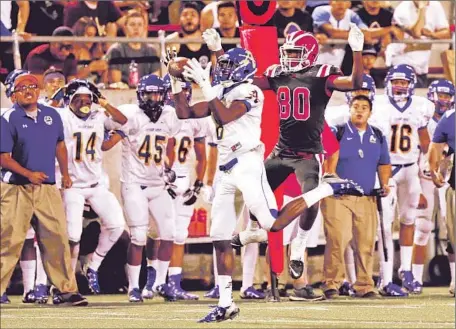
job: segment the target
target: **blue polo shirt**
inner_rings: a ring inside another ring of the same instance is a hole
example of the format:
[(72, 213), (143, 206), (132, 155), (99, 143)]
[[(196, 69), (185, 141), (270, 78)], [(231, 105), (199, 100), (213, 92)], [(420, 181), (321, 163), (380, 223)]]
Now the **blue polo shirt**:
[[(60, 116), (55, 109), (44, 104), (38, 103), (38, 112), (36, 120), (26, 114), (25, 110), (16, 103), (11, 109), (4, 113), (0, 120), (0, 153), (11, 153), (13, 159), (17, 161), (21, 166), (35, 172), (44, 172), (49, 178), (44, 181), (45, 184), (55, 184), (55, 169), (56, 147), (59, 142), (64, 140), (64, 135), (63, 124)], [(19, 185), (29, 184), (31, 182), (27, 178), (2, 168), (2, 181), (9, 183)]]
[(390, 159), (388, 145), (385, 136), (382, 136), (383, 142), (379, 139), (370, 125), (367, 126), (366, 130), (362, 136), (355, 126), (350, 122), (345, 124), (344, 133), (340, 141), (339, 159), (336, 171), (340, 178), (350, 179), (358, 183), (364, 190), (365, 195), (373, 195), (377, 174), (377, 166), (390, 164)]
[[(432, 141), (435, 143), (446, 143), (455, 152), (455, 140), (456, 136), (455, 129), (455, 109), (450, 111), (446, 111), (438, 123), (436, 128), (432, 137)], [(455, 173), (456, 159), (455, 157), (456, 151), (453, 155), (453, 163), (454, 163), (453, 167), (449, 181), (450, 186), (454, 189), (455, 187)]]

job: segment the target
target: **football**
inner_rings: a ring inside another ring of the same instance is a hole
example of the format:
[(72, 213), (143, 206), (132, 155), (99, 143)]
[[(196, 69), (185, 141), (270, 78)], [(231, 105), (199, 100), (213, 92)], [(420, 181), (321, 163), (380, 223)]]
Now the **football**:
[(190, 59), (183, 57), (176, 57), (169, 62), (168, 69), (170, 75), (181, 81), (186, 81), (183, 75), (182, 74), (184, 70), (184, 67)]

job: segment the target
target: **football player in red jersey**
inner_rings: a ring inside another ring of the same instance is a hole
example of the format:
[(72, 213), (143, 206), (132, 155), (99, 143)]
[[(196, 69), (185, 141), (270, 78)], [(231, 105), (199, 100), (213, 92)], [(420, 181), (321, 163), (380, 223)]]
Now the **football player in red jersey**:
[[(363, 79), (362, 51), (364, 42), (364, 35), (356, 25), (351, 24), (348, 40), (353, 52), (353, 70), (351, 76), (342, 76), (340, 69), (331, 65), (321, 64), (316, 64), (319, 52), (318, 40), (310, 33), (303, 31), (297, 31), (288, 35), (284, 43), (280, 48), (280, 64), (273, 65), (267, 69), (262, 78), (256, 78), (254, 82), (263, 89), (273, 89), (276, 93), (279, 106), (280, 124), (280, 130), (279, 141), (265, 163), (267, 178), (273, 191), (292, 173), (295, 172), (303, 193), (314, 189), (319, 185), (321, 165), (318, 159), (317, 155), (323, 152), (321, 140), (321, 135), (323, 128), (325, 110), (333, 90), (346, 91), (361, 88)], [(317, 203), (304, 211), (300, 218), (297, 238), (299, 242), (294, 244), (291, 253), (289, 268), (292, 278), (297, 279), (302, 275), (304, 266), (303, 257), (309, 232), (315, 220), (318, 210), (319, 204)], [(218, 55), (222, 54), (219, 35), (212, 29), (208, 29), (202, 35), (209, 48)], [(240, 246), (257, 241), (260, 235), (245, 231), (233, 238), (233, 245)]]

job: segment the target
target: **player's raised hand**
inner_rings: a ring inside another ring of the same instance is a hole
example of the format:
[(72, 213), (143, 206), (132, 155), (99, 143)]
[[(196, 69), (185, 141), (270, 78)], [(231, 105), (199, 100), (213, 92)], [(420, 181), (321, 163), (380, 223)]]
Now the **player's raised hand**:
[(165, 52), (162, 57), (161, 62), (166, 66), (168, 66), (169, 63), (172, 59), (177, 57), (177, 51), (175, 46), (171, 47), (167, 47)]
[(202, 37), (205, 42), (210, 50), (214, 52), (218, 51), (222, 49), (221, 40), (221, 38), (219, 34), (215, 29), (212, 28), (205, 30), (202, 35)]
[(202, 88), (210, 84), (210, 74), (211, 62), (208, 63), (205, 69), (203, 69), (200, 63), (194, 58), (192, 60), (187, 62), (187, 64), (184, 68), (183, 76), (189, 81), (193, 80), (196, 83)]
[(348, 42), (353, 51), (362, 51), (364, 43), (364, 35), (362, 31), (353, 23), (350, 23), (350, 29), (348, 38)]

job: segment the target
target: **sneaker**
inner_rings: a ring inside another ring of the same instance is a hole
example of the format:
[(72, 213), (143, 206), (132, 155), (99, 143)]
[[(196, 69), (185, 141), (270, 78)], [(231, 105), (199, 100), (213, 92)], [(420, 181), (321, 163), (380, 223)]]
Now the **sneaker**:
[(289, 270), (290, 276), (294, 279), (298, 279), (302, 276), (304, 268), (304, 264), (302, 260), (290, 260), (289, 265)]
[(91, 291), (95, 294), (100, 294), (101, 292), (98, 279), (98, 272), (94, 270), (87, 266), (88, 267), (85, 267), (84, 273), (88, 281), (88, 285)]
[(411, 271), (399, 271), (399, 277), (402, 281), (402, 287), (406, 289), (409, 293), (413, 293), (414, 290), (418, 282), (414, 279), (413, 274)]
[(325, 291), (324, 292), (325, 299), (329, 300), (330, 299), (335, 299), (340, 296), (338, 290), (334, 289), (329, 289)]
[(134, 288), (128, 293), (129, 301), (130, 302), (134, 303), (143, 302), (143, 298), (139, 289), (140, 288)]
[(177, 300), (198, 300), (199, 296), (195, 294), (190, 293), (181, 288), (181, 281), (182, 275), (180, 274), (175, 274), (177, 275), (173, 275), (169, 276), (168, 281), (168, 285), (170, 290)]
[(385, 297), (408, 297), (408, 292), (404, 291), (402, 288), (395, 284), (391, 282), (379, 290), (380, 295), (384, 296)]
[(348, 281), (344, 281), (344, 282), (339, 289), (339, 295), (342, 296), (353, 296), (355, 295), (355, 291), (352, 286)]
[(177, 300), (177, 296), (173, 294), (173, 293), (168, 284), (162, 284), (156, 287), (156, 292), (167, 301), (168, 301), (172, 302)]
[(49, 295), (48, 294), (48, 288), (46, 285), (40, 284), (35, 287), (35, 291), (34, 291), (36, 302), (39, 304), (46, 304), (48, 300)]
[(231, 244), (234, 248), (239, 248), (248, 244), (253, 243), (257, 243), (266, 242), (268, 238), (267, 233), (264, 229), (260, 229), (256, 228), (257, 229), (247, 230), (243, 231), (236, 235), (232, 237)]
[(293, 291), (289, 298), (292, 301), (316, 301), (323, 300), (323, 295), (316, 295), (312, 287), (313, 286), (308, 285), (304, 287), (299, 289), (293, 289)]
[(0, 298), (0, 304), (10, 304), (11, 302), (8, 297), (6, 293), (6, 291)]
[(207, 315), (203, 318), (198, 321), (198, 323), (202, 323), (219, 322), (224, 321), (229, 319), (231, 320), (238, 316), (240, 312), (239, 308), (236, 306), (234, 302), (232, 302), (232, 304), (228, 307), (223, 307), (217, 306)]
[(333, 190), (335, 196), (347, 194), (351, 195), (360, 196), (364, 196), (364, 191), (358, 184), (351, 180), (342, 179), (334, 175), (324, 175), (321, 181), (329, 184)]
[(154, 292), (152, 288), (156, 278), (156, 270), (152, 266), (148, 266), (147, 269), (147, 279), (146, 284), (143, 289), (142, 292), (142, 297), (145, 299), (153, 299), (154, 295)]
[(35, 303), (36, 299), (35, 297), (34, 290), (29, 290), (23, 297), (22, 302), (25, 303)]
[(261, 299), (265, 299), (266, 295), (262, 292), (257, 290), (252, 286), (250, 287), (249, 287), (243, 291), (241, 290), (240, 294), (240, 298), (243, 299), (253, 299), (257, 300)]
[(205, 298), (218, 299), (220, 298), (219, 290), (219, 286), (217, 285), (215, 285), (211, 290), (204, 294), (204, 296)]

